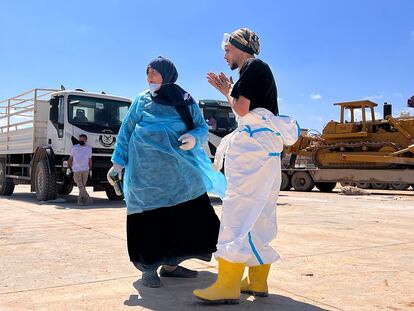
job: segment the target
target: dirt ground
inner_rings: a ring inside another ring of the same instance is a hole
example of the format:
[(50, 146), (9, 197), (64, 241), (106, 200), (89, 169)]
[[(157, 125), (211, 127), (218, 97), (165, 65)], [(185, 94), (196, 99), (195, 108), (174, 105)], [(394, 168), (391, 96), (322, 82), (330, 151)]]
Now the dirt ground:
[[(189, 260), (183, 265), (200, 271), (198, 279), (162, 279), (163, 287), (156, 289), (142, 287), (139, 273), (128, 260), (125, 236), (125, 206), (123, 202), (110, 202), (103, 193), (92, 193), (95, 202), (90, 206), (80, 208), (76, 204), (77, 188), (71, 195), (63, 197), (64, 202), (40, 204), (26, 186), (18, 186), (12, 197), (0, 197), (0, 310), (245, 310), (414, 310), (414, 191), (372, 191), (371, 196), (342, 196), (337, 193), (339, 189), (332, 193), (321, 193), (316, 190), (310, 193), (294, 192), (281, 192), (278, 204), (279, 235), (273, 244), (283, 259), (272, 266), (269, 278), (270, 294), (268, 298), (255, 298), (242, 294), (240, 304), (232, 306), (207, 306), (197, 301), (192, 295), (192, 289), (206, 286), (214, 281), (217, 271), (216, 261), (206, 263), (196, 260)], [(219, 216), (221, 208), (219, 199), (212, 199)]]

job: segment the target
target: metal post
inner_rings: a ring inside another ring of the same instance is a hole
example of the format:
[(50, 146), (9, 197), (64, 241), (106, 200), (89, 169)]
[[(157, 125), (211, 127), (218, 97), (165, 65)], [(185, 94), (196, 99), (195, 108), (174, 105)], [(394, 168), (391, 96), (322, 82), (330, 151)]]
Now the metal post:
[(362, 106), (362, 131), (366, 131), (367, 127), (366, 126), (366, 119), (365, 106)]
[[(32, 135), (33, 146), (35, 145), (36, 141), (36, 126), (35, 128), (36, 121), (37, 109), (38, 111), (37, 103), (37, 99), (38, 89), (35, 89), (34, 99), (33, 114)], [(34, 149), (33, 152), (35, 151)]]
[(10, 98), (8, 101), (8, 105), (6, 110), (7, 112), (7, 132), (9, 132), (10, 120)]
[(7, 134), (6, 139), (6, 150), (9, 150), (9, 135), (10, 119), (10, 103), (11, 99), (8, 100), (7, 113), (7, 127), (6, 136)]

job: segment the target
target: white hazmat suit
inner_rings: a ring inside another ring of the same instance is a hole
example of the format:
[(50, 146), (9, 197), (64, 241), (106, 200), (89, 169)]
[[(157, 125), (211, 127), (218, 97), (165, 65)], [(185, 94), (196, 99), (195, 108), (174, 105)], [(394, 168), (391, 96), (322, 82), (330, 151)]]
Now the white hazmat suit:
[(284, 146), (294, 145), (300, 134), (300, 128), (295, 120), (286, 116), (276, 116), (265, 108), (256, 108), (238, 119), (238, 128), (230, 134), (224, 137), (216, 152), (215, 169), (221, 169), (225, 157), (224, 165), (227, 182), (227, 190), (223, 200), (221, 224), (217, 249), (215, 257), (224, 259), (230, 262), (244, 263), (248, 266), (254, 266), (272, 263), (279, 259), (279, 255), (269, 244), (277, 235), (276, 204), (281, 182), (281, 154)]

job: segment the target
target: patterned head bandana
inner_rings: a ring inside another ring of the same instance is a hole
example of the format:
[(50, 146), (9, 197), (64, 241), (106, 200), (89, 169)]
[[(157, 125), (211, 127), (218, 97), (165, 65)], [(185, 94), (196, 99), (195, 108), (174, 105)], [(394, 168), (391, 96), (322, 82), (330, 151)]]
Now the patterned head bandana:
[(247, 28), (241, 28), (229, 34), (225, 32), (223, 39), (222, 46), (223, 50), (226, 45), (231, 44), (241, 50), (252, 55), (258, 55), (260, 51), (260, 46), (259, 37), (251, 30)]

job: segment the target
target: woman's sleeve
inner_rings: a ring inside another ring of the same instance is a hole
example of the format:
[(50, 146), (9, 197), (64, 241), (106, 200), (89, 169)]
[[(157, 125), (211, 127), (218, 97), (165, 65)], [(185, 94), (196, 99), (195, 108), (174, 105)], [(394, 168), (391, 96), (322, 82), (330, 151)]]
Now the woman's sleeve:
[(142, 111), (140, 107), (140, 95), (134, 101), (127, 113), (122, 123), (117, 137), (114, 151), (112, 157), (111, 161), (123, 167), (127, 166), (128, 160), (128, 147), (131, 136), (134, 130), (137, 123), (139, 123), (142, 117)]
[(197, 143), (201, 145), (207, 142), (208, 138), (208, 126), (206, 122), (198, 105), (199, 104), (194, 104), (190, 106), (189, 105), (190, 112), (193, 119), (194, 125), (194, 129), (193, 129), (187, 133), (193, 135), (196, 139)]

